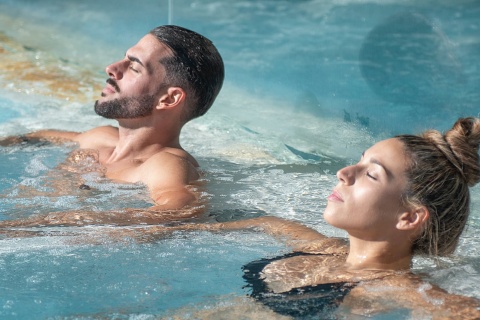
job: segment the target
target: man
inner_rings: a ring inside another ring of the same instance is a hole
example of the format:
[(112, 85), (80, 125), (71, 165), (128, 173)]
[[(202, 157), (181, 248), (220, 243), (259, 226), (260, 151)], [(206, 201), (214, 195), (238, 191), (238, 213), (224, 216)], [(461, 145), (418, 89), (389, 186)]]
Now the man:
[[(140, 222), (154, 222), (165, 218), (164, 212), (183, 208), (194, 203), (197, 197), (187, 186), (200, 177), (197, 171), (198, 162), (180, 146), (179, 137), (182, 127), (189, 121), (206, 113), (213, 103), (222, 86), (224, 77), (224, 66), (221, 56), (210, 40), (190, 30), (178, 26), (168, 25), (155, 28), (127, 51), (124, 58), (108, 66), (105, 70), (109, 77), (99, 99), (95, 104), (95, 112), (103, 117), (118, 120), (118, 128), (110, 126), (98, 127), (82, 133), (52, 130), (44, 130), (28, 134), (19, 139), (8, 138), (1, 141), (0, 145), (7, 145), (19, 140), (27, 139), (57, 141), (75, 141), (82, 150), (90, 150), (93, 156), (104, 168), (105, 176), (113, 180), (135, 183), (140, 182), (146, 185), (155, 204)], [(64, 224), (69, 219), (85, 220), (89, 213), (63, 213)], [(58, 221), (61, 214), (57, 213), (51, 219)], [(104, 215), (104, 220), (109, 221), (108, 215)]]

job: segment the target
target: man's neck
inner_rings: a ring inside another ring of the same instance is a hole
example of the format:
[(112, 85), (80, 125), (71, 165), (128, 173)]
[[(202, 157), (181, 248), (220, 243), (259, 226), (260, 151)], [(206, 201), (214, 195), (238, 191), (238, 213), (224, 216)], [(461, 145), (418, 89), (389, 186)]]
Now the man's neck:
[(131, 122), (127, 125), (119, 122), (119, 133), (118, 140), (115, 147), (106, 162), (111, 163), (125, 160), (146, 159), (166, 148), (181, 148), (179, 141), (180, 129), (182, 128), (176, 128), (166, 125), (167, 126), (136, 125)]

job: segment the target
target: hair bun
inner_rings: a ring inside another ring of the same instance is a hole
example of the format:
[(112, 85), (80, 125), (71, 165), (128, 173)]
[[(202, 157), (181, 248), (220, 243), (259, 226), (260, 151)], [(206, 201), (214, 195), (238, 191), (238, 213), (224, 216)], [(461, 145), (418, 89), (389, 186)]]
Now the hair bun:
[[(444, 138), (453, 156), (458, 164), (456, 166), (465, 178), (469, 186), (473, 186), (480, 181), (480, 172), (479, 155), (478, 153), (480, 141), (480, 119), (472, 117), (458, 119), (451, 129), (445, 133)], [(451, 159), (447, 154), (447, 158)]]

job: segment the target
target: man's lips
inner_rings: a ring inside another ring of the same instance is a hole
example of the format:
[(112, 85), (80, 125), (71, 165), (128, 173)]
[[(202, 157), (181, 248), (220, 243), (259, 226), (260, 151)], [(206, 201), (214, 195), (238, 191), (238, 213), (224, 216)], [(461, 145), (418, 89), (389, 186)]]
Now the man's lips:
[(105, 94), (119, 92), (120, 90), (117, 83), (112, 79), (110, 78), (109, 77), (106, 81), (107, 85), (102, 91), (103, 94)]
[(112, 87), (108, 86), (107, 86), (102, 90), (101, 95), (103, 97), (107, 96), (109, 94), (115, 93), (115, 91)]
[(341, 195), (335, 190), (334, 189), (332, 193), (330, 196), (329, 195), (327, 199), (330, 201), (343, 202), (343, 199)]

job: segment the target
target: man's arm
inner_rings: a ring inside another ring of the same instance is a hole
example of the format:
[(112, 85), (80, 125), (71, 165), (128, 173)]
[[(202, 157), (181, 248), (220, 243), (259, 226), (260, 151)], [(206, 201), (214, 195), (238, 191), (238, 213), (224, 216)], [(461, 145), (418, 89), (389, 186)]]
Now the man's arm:
[(81, 133), (77, 132), (69, 131), (56, 130), (48, 129), (46, 130), (42, 130), (30, 133), (25, 135), (27, 138), (34, 139), (41, 139), (55, 142), (58, 141), (75, 141), (76, 137)]
[(54, 143), (62, 143), (70, 141), (74, 141), (80, 133), (71, 131), (51, 130), (42, 130), (34, 132), (23, 135), (13, 136), (0, 139), (0, 146), (10, 146), (27, 142), (33, 142), (46, 141)]
[(23, 135), (0, 138), (0, 146), (9, 146), (17, 144), (32, 142), (47, 141), (53, 143), (58, 143), (75, 142), (79, 143), (81, 148), (87, 148), (94, 149), (99, 146), (103, 147), (106, 145), (114, 145), (118, 139), (118, 128), (111, 126), (100, 126), (84, 132), (67, 131), (50, 129), (41, 130), (29, 133)]

